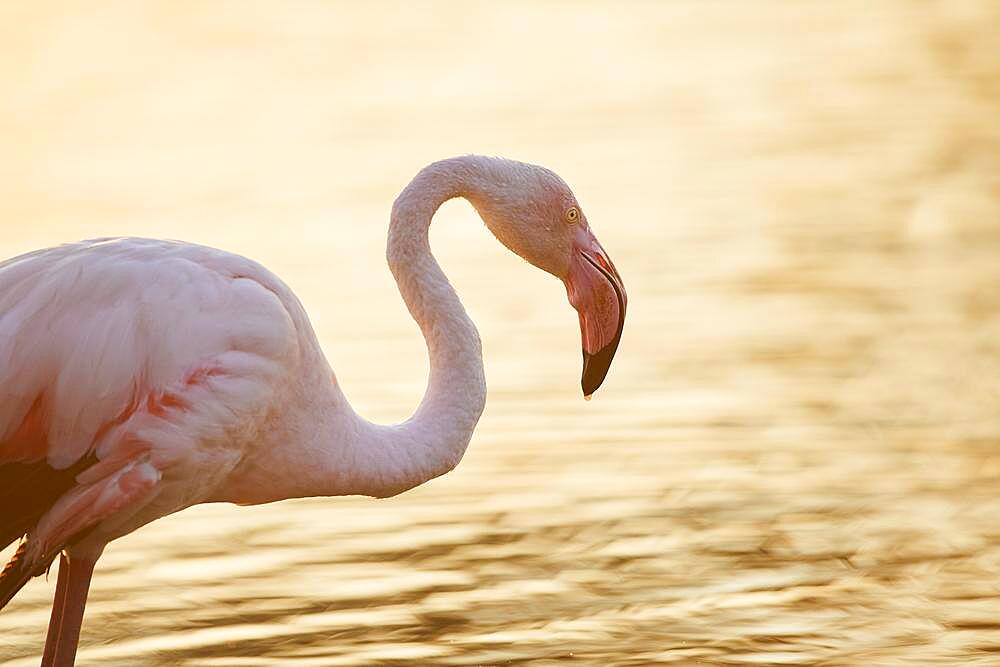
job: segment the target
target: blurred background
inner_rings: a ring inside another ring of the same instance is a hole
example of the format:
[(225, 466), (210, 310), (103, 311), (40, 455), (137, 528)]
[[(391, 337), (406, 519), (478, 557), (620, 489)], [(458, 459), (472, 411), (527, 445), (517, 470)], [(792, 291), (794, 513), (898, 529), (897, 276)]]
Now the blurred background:
[[(0, 256), (79, 239), (117, 234), (175, 238), (217, 246), (256, 258), (286, 280), (304, 301), (340, 382), (360, 413), (383, 422), (405, 419), (422, 395), (427, 369), (423, 340), (406, 314), (383, 259), (391, 200), (422, 165), (470, 151), (546, 164), (570, 182), (629, 289), (629, 319), (610, 379), (590, 404), (579, 398), (580, 332), (561, 285), (502, 249), (463, 201), (447, 203), (436, 219), (431, 242), (483, 335), (491, 397), (464, 464), (446, 476), (393, 500), (321, 499), (242, 509), (221, 505), (189, 509), (116, 542), (105, 552), (92, 587), (78, 664), (83, 665), (772, 665), (996, 665), (1000, 659), (1000, 79), (1000, 5), (994, 2), (534, 2), (2, 3), (0, 14)], [(0, 615), (0, 663), (37, 665), (55, 581), (36, 579)]]

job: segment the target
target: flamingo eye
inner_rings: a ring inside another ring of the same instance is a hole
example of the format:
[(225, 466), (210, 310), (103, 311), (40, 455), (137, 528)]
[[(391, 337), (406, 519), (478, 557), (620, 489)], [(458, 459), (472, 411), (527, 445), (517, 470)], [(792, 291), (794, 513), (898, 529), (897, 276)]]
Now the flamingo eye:
[(566, 213), (566, 218), (567, 222), (571, 223), (575, 223), (579, 220), (580, 216), (579, 210), (575, 207), (571, 207)]

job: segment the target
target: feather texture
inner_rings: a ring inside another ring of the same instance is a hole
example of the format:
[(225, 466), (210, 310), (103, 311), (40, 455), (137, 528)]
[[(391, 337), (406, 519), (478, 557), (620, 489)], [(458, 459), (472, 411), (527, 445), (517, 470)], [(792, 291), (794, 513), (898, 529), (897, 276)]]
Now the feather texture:
[[(298, 364), (298, 332), (279, 294), (291, 294), (264, 269), (246, 259), (199, 246), (141, 239), (100, 239), (37, 252), (0, 263), (0, 547), (27, 534), (26, 548), (19, 551), (19, 567), (10, 568), (0, 587), (13, 585), (23, 574), (45, 568), (53, 555), (80, 535), (100, 526), (105, 541), (121, 531), (204, 499), (245, 453), (247, 443), (258, 436), (291, 369)], [(156, 501), (152, 517), (139, 515), (144, 506)], [(97, 526), (111, 517), (114, 525)], [(134, 506), (121, 505), (129, 497)]]

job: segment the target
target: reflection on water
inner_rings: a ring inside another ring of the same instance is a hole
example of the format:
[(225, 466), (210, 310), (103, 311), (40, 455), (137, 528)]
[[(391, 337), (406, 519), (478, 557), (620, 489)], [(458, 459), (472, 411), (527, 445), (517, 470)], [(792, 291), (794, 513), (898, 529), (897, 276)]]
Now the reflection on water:
[[(178, 237), (233, 249), (262, 260), (287, 279), (307, 304), (338, 375), (360, 411), (385, 421), (403, 418), (419, 398), (427, 365), (416, 329), (406, 318), (381, 257), (389, 202), (416, 169), (435, 158), (469, 151), (498, 153), (551, 165), (573, 184), (630, 289), (630, 319), (615, 368), (595, 402), (579, 400), (576, 320), (557, 284), (504, 253), (461, 204), (446, 205), (435, 228), (435, 248), (482, 328), (491, 390), (486, 416), (460, 469), (395, 500), (305, 500), (249, 509), (207, 505), (158, 522), (112, 545), (98, 567), (82, 641), (80, 665), (493, 665), (996, 664), (1000, 643), (1000, 499), (1000, 291), (1000, 157), (997, 10), (984, 3), (708, 3), (400, 5), (250, 4), (103, 3), (46, 14), (30, 5), (0, 8), (0, 213), (3, 256), (64, 240), (112, 234)], [(54, 582), (35, 580), (0, 616), (0, 658), (13, 666), (37, 663)]]

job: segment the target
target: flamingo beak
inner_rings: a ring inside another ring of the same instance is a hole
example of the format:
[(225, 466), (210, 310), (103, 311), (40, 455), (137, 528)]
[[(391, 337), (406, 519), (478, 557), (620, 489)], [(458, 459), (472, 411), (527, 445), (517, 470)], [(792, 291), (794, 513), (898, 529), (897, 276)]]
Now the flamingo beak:
[(584, 396), (589, 399), (605, 379), (618, 346), (623, 330), (627, 301), (627, 296), (620, 276), (601, 245), (584, 223), (576, 234), (568, 275), (564, 278), (570, 303), (578, 312), (582, 336), (583, 356), (583, 369), (581, 383)]

